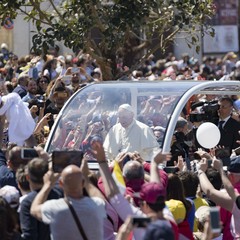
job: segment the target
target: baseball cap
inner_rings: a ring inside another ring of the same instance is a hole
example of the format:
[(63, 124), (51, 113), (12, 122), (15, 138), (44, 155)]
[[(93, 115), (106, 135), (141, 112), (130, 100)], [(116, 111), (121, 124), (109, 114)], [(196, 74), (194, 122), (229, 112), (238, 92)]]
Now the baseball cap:
[(231, 158), (229, 166), (227, 168), (228, 171), (232, 173), (240, 173), (240, 156), (235, 156)]
[(19, 204), (19, 200), (20, 196), (19, 191), (16, 189), (17, 188), (9, 185), (7, 185), (5, 186), (0, 189), (0, 196), (2, 196), (9, 204), (12, 208), (16, 208)]
[(166, 205), (173, 215), (174, 218), (177, 223), (179, 223), (183, 221), (185, 219), (186, 215), (186, 209), (182, 201), (177, 200), (173, 199), (171, 199), (165, 202)]
[(229, 52), (228, 55), (229, 57), (233, 58), (237, 58), (237, 55), (233, 52)]
[(200, 223), (204, 223), (209, 215), (210, 207), (208, 206), (202, 206), (198, 208), (195, 213), (195, 216)]
[(164, 196), (165, 198), (166, 192), (166, 191), (163, 186), (159, 183), (154, 182), (150, 182), (148, 183), (144, 183), (141, 187), (141, 189), (139, 193), (135, 194), (134, 193), (135, 197), (139, 197), (140, 198), (148, 203), (156, 203), (157, 200), (159, 196)]
[(157, 220), (147, 225), (146, 231), (143, 239), (145, 240), (162, 239), (173, 240), (175, 239), (174, 235), (173, 230), (170, 223), (168, 221), (164, 220)]

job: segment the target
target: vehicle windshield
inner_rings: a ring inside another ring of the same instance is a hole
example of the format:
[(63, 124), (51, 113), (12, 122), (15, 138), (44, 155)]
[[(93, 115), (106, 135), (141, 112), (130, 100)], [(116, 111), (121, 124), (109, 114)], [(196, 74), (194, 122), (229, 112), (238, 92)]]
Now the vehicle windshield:
[[(188, 100), (182, 99), (186, 92), (192, 92), (187, 99), (194, 95), (201, 93), (191, 89), (196, 89), (202, 83), (186, 81), (173, 83), (174, 82), (109, 82), (89, 85), (77, 92), (67, 103), (61, 111), (56, 120), (45, 148), (49, 152), (56, 150), (82, 150), (87, 153), (89, 147), (89, 139), (96, 138), (100, 141), (104, 142), (109, 131), (113, 126), (119, 122), (118, 109), (123, 104), (128, 104), (132, 107), (134, 114), (134, 119), (152, 128), (160, 148), (166, 143), (170, 145), (171, 138), (177, 120), (172, 121), (171, 118), (177, 119)], [(224, 88), (218, 83), (212, 82), (210, 88), (207, 83), (203, 83), (207, 86), (201, 90), (203, 94), (228, 94), (240, 87), (239, 84), (231, 85)], [(169, 150), (169, 145), (166, 149)]]
[(158, 134), (162, 134), (158, 138), (159, 145), (161, 146), (168, 123), (169, 120), (176, 104), (186, 90), (186, 86), (182, 85), (177, 88), (174, 88), (168, 84), (150, 84), (144, 83), (140, 84), (132, 83), (119, 83), (111, 84), (105, 83), (107, 84), (93, 84), (77, 92), (60, 114), (54, 128), (48, 147), (48, 151), (51, 152), (55, 150), (70, 149), (81, 149), (83, 141), (90, 136), (97, 133), (101, 136), (103, 142), (106, 135), (112, 126), (116, 124), (119, 120), (117, 114), (119, 106), (126, 103), (132, 106), (134, 110), (135, 119), (147, 125), (153, 129), (158, 130)]

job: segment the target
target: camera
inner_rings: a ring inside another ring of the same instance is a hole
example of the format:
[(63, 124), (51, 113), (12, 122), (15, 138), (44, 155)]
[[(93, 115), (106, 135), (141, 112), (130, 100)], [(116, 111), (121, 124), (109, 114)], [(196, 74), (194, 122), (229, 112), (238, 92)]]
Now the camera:
[(135, 216), (133, 217), (132, 218), (132, 223), (135, 227), (140, 228), (146, 228), (147, 226), (151, 221), (151, 219), (147, 217), (141, 217)]
[(39, 157), (39, 156), (36, 150), (32, 148), (22, 148), (21, 151), (21, 158), (24, 159), (32, 159), (38, 157)]
[(197, 122), (206, 121), (210, 122), (215, 123), (218, 121), (218, 111), (220, 107), (219, 106), (218, 101), (211, 101), (209, 102), (195, 102), (191, 105), (191, 109), (192, 111), (196, 109), (197, 107), (201, 107), (200, 112), (202, 113), (191, 113), (189, 116), (189, 120), (192, 122)]
[(132, 160), (131, 159), (129, 155), (125, 155), (127, 156), (123, 159), (123, 167), (128, 161)]

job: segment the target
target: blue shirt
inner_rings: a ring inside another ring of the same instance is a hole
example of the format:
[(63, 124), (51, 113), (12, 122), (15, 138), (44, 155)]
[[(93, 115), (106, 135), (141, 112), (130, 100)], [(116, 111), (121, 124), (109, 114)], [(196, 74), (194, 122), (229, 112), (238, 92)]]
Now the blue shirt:
[(17, 188), (18, 189), (17, 183), (16, 181), (15, 172), (12, 170), (8, 168), (6, 159), (4, 154), (2, 150), (0, 150), (0, 188), (1, 188), (7, 185), (13, 186)]

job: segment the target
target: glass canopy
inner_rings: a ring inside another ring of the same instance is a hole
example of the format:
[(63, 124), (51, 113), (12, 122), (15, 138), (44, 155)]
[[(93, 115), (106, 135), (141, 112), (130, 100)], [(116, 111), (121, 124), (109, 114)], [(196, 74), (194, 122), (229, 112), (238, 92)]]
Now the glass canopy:
[(165, 151), (169, 151), (172, 137), (177, 120), (180, 115), (183, 108), (192, 96), (197, 94), (214, 95), (240, 95), (240, 82), (236, 81), (226, 81), (222, 82), (216, 81), (157, 81), (151, 82), (147, 81), (143, 82), (114, 81), (114, 82), (95, 83), (87, 86), (78, 91), (70, 98), (61, 111), (56, 119), (45, 148), (49, 153), (55, 150), (72, 149), (80, 149), (87, 148), (85, 142), (92, 134), (97, 133), (101, 136), (101, 141), (103, 141), (110, 128), (117, 123), (118, 119), (117, 112), (118, 108), (121, 104), (128, 103), (133, 107), (136, 119), (153, 128), (158, 127), (162, 131), (162, 136), (159, 140), (159, 145)]

